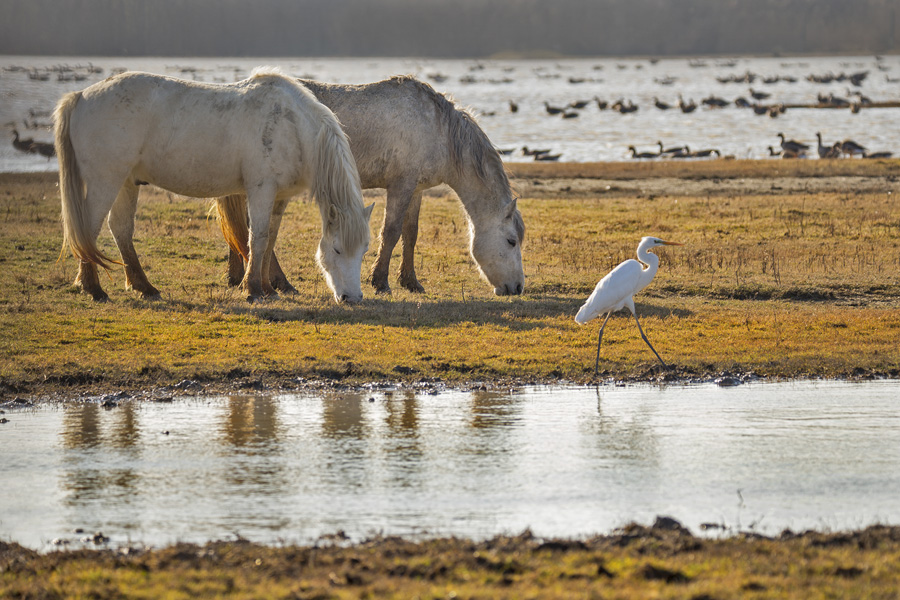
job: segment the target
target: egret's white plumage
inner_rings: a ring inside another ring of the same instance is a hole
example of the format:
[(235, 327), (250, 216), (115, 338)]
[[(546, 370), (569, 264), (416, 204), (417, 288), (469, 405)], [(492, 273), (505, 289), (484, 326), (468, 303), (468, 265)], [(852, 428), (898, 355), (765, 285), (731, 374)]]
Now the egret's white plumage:
[(599, 352), (604, 328), (612, 313), (627, 307), (635, 318), (642, 337), (663, 365), (666, 366), (646, 337), (641, 327), (635, 311), (633, 296), (650, 284), (658, 270), (659, 258), (649, 250), (660, 245), (682, 245), (678, 243), (665, 241), (655, 237), (643, 237), (637, 249), (638, 260), (630, 259), (621, 263), (599, 282), (591, 295), (577, 313), (575, 321), (581, 325), (606, 312), (606, 318), (601, 326), (598, 338), (597, 359), (595, 365), (595, 373), (599, 363)]

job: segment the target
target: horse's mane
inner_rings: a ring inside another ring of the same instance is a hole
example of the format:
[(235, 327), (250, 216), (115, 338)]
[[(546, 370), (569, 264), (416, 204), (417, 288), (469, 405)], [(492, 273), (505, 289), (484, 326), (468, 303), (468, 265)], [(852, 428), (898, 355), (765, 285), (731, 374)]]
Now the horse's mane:
[(368, 241), (369, 237), (368, 221), (365, 217), (358, 172), (346, 136), (333, 112), (323, 104), (298, 80), (285, 75), (280, 68), (271, 66), (260, 66), (253, 69), (249, 78), (253, 79), (272, 76), (282, 78), (291, 85), (296, 87), (308, 101), (308, 108), (318, 113), (319, 130), (316, 142), (318, 149), (317, 156), (316, 173), (313, 184), (313, 195), (320, 208), (323, 223), (329, 223), (335, 228), (342, 243), (349, 247), (356, 247)]
[[(487, 185), (500, 184), (503, 189), (510, 189), (510, 183), (506, 169), (499, 154), (493, 144), (468, 109), (458, 106), (452, 98), (438, 92), (430, 85), (411, 75), (392, 76), (389, 80), (399, 85), (414, 86), (422, 96), (429, 98), (436, 108), (443, 124), (447, 127), (447, 136), (452, 163), (457, 174), (461, 176), (469, 163), (474, 168), (478, 177)], [(514, 216), (515, 224), (520, 242), (523, 241), (525, 228), (521, 215), (517, 209)]]

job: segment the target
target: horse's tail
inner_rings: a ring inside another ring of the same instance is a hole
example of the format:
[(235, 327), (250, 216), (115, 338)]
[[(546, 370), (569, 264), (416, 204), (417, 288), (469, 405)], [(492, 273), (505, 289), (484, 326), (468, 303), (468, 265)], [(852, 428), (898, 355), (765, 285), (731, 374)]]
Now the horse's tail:
[(313, 187), (313, 192), (322, 213), (323, 223), (329, 223), (337, 228), (344, 242), (351, 245), (357, 245), (368, 240), (369, 236), (368, 220), (365, 218), (360, 179), (355, 160), (350, 149), (349, 142), (337, 119), (329, 111), (328, 115), (320, 118), (320, 126), (316, 141), (316, 163)]
[(93, 263), (108, 268), (117, 262), (104, 254), (98, 249), (89, 224), (85, 185), (80, 172), (70, 134), (71, 115), (83, 94), (79, 91), (67, 94), (59, 101), (53, 115), (55, 134), (55, 145), (60, 171), (60, 187), (63, 233), (64, 237), (61, 256), (65, 253), (66, 247), (70, 249), (73, 255), (81, 261)]
[(242, 256), (245, 261), (249, 261), (249, 249), (248, 244), (249, 232), (248, 219), (245, 196), (237, 194), (218, 198), (216, 202), (216, 209), (220, 228), (226, 241), (232, 250)]

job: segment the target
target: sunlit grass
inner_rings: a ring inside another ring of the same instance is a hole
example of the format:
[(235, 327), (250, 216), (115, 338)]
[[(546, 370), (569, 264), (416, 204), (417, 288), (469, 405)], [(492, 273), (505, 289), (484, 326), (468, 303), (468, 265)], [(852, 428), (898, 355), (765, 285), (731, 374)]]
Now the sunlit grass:
[[(393, 296), (374, 296), (365, 283), (366, 300), (359, 306), (336, 306), (312, 259), (321, 229), (317, 209), (304, 199), (291, 203), (277, 247), (280, 260), (300, 293), (252, 305), (225, 283), (226, 248), (206, 202), (144, 188), (138, 211), (135, 242), (150, 281), (162, 291), (163, 300), (150, 303), (124, 289), (124, 274), (114, 270), (100, 278), (112, 301), (98, 305), (72, 288), (77, 266), (71, 257), (58, 261), (61, 240), (58, 193), (52, 176), (8, 176), (0, 192), (0, 376), (8, 389), (41, 392), (43, 382), (139, 386), (188, 378), (218, 380), (249, 375), (274, 378), (405, 379), (552, 381), (592, 379), (598, 322), (580, 328), (572, 317), (601, 276), (634, 253), (641, 235), (656, 235), (685, 245), (658, 249), (662, 265), (654, 283), (636, 299), (644, 330), (677, 376), (708, 375), (729, 369), (773, 376), (832, 376), (871, 372), (896, 374), (900, 364), (896, 343), (900, 327), (900, 215), (892, 195), (838, 190), (831, 193), (685, 196), (619, 197), (519, 199), (528, 232), (523, 250), (527, 291), (522, 297), (496, 298), (467, 255), (467, 219), (454, 195), (441, 192), (427, 196), (423, 203), (416, 268), (427, 293), (418, 296), (401, 288), (392, 275)], [(645, 377), (660, 375), (629, 314), (620, 312), (607, 326), (600, 364), (602, 376)], [(377, 205), (372, 220), (373, 245), (362, 267), (366, 275), (373, 263), (384, 202), (382, 193), (366, 192)], [(110, 255), (118, 254), (106, 230), (100, 244)], [(399, 267), (399, 246), (391, 263), (394, 274)]]
[(438, 539), (417, 543), (396, 538), (377, 539), (359, 544), (267, 547), (244, 542), (214, 542), (201, 546), (181, 544), (149, 551), (78, 551), (41, 554), (0, 542), (0, 554), (6, 567), (0, 572), (0, 593), (3, 597), (166, 598), (549, 598), (733, 598), (760, 597), (778, 599), (841, 598), (894, 598), (898, 592), (900, 566), (897, 528), (875, 527), (852, 533), (786, 535), (778, 539), (733, 536), (725, 539), (702, 539), (681, 533), (631, 525), (616, 533), (582, 541), (540, 540), (526, 534), (478, 542), (459, 539)]

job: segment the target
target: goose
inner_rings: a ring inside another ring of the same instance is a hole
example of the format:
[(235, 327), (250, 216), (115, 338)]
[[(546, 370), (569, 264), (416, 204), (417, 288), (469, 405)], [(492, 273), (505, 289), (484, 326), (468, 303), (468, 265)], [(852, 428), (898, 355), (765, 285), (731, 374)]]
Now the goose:
[(786, 140), (783, 133), (778, 133), (777, 135), (781, 140), (781, 147), (783, 151), (788, 151), (796, 153), (798, 155), (805, 153), (805, 151), (809, 149), (809, 145), (793, 140)]
[(690, 150), (689, 146), (685, 145), (682, 149), (677, 150), (673, 152), (668, 153), (663, 156), (663, 158), (671, 158), (675, 159), (682, 158), (689, 158), (693, 156)]
[(770, 97), (771, 95), (770, 93), (759, 91), (754, 90), (753, 88), (749, 88), (749, 92), (752, 97), (757, 100), (764, 100)]
[(683, 113), (691, 113), (696, 109), (697, 105), (692, 100), (686, 103), (683, 99), (681, 95), (679, 95), (679, 107)]
[(629, 150), (631, 151), (632, 157), (636, 159), (650, 159), (659, 157), (659, 154), (650, 152), (640, 152), (639, 154), (634, 146), (629, 146)]
[(827, 154), (822, 158), (840, 158), (841, 154), (840, 143), (836, 142), (831, 148), (829, 148)]
[(561, 114), (565, 110), (558, 107), (551, 106), (548, 102), (544, 102), (545, 109), (548, 114), (553, 115)]
[(570, 119), (579, 117), (579, 113), (575, 111), (567, 111), (562, 113), (562, 118), (565, 119)]
[(657, 141), (660, 150), (659, 155), (673, 154), (683, 152), (687, 150), (687, 146), (677, 146), (665, 148), (661, 141)]
[(722, 98), (713, 96), (708, 97), (703, 99), (702, 103), (712, 108), (722, 108), (728, 105), (730, 103)]
[(514, 113), (518, 112), (519, 108), (519, 107), (517, 103), (511, 100), (509, 100), (509, 106), (510, 112)]
[(878, 151), (880, 152), (867, 153), (863, 152), (863, 158), (871, 159), (886, 158), (891, 158), (893, 155), (893, 153), (889, 151)]
[(590, 101), (574, 101), (569, 104), (569, 108), (580, 110), (587, 106), (588, 102)]
[(714, 154), (718, 157), (721, 157), (721, 152), (717, 149), (705, 149), (691, 152), (690, 155), (693, 157), (708, 157)]
[(863, 155), (867, 149), (854, 141), (848, 139), (840, 143), (841, 150), (844, 154), (853, 155), (858, 154)]
[(822, 142), (822, 136), (820, 132), (817, 132), (816, 135), (818, 142), (817, 150), (818, 152), (819, 158), (832, 158), (830, 155), (834, 147), (825, 145)]
[(534, 156), (534, 161), (558, 161), (562, 154), (539, 154)]
[(54, 144), (45, 142), (33, 142), (29, 148), (29, 152), (39, 154), (49, 159), (55, 156), (56, 152)]
[(661, 110), (667, 110), (671, 108), (671, 105), (661, 101), (656, 97), (653, 98), (656, 107)]
[(546, 154), (550, 153), (551, 149), (543, 149), (539, 150), (535, 149), (530, 149), (526, 146), (522, 146), (522, 151), (523, 155), (528, 156), (533, 156)]
[(600, 99), (599, 97), (595, 96), (593, 99), (597, 104), (599, 110), (605, 110), (608, 106), (608, 102)]
[(14, 148), (23, 152), (31, 152), (31, 148), (34, 143), (34, 139), (30, 138), (23, 140), (19, 139), (19, 134), (17, 130), (13, 128), (14, 139), (12, 143)]
[(784, 159), (788, 159), (799, 158), (800, 154), (796, 151), (783, 149), (781, 152), (777, 152), (772, 146), (768, 146), (769, 155), (774, 157), (779, 156)]

